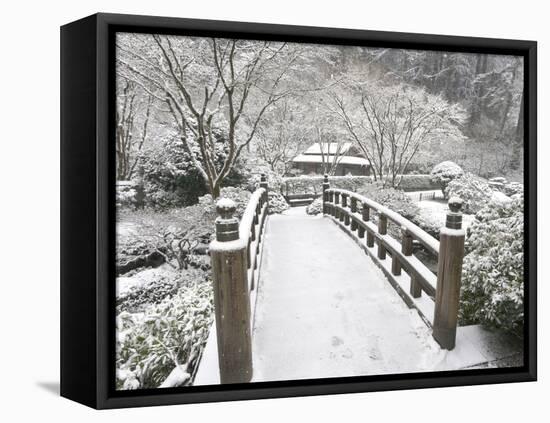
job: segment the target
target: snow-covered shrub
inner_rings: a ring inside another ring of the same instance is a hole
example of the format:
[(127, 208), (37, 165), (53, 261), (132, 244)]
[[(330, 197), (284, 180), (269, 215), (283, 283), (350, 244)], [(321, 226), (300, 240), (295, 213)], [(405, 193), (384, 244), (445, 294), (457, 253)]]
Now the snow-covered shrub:
[(439, 240), (440, 235), (440, 231), (442, 227), (445, 223), (440, 221), (434, 216), (426, 212), (426, 209), (420, 209), (420, 213), (410, 220), (434, 238)]
[(382, 186), (381, 183), (373, 183), (362, 188), (358, 193), (377, 202), (387, 207), (406, 218), (411, 220), (418, 215), (418, 208), (410, 198), (401, 190)]
[(116, 321), (117, 328), (116, 357), (117, 371), (117, 389), (158, 388), (178, 365), (182, 371), (181, 385), (189, 383), (201, 349), (206, 342), (213, 319), (213, 301), (212, 286), (210, 281), (191, 282), (187, 285), (183, 285), (176, 294), (146, 308), (144, 312), (132, 314), (125, 311), (118, 314)]
[(524, 190), (524, 185), (519, 182), (509, 182), (506, 178), (502, 177), (495, 177), (490, 179), (488, 183), (493, 190), (497, 190), (503, 193), (508, 196), (511, 196), (517, 194), (523, 194)]
[(278, 192), (268, 191), (268, 197), (269, 201), (268, 206), (268, 210), (269, 214), (277, 214), (281, 213), (289, 208), (289, 206), (284, 197)]
[(488, 180), (488, 183), (490, 187), (494, 190), (504, 191), (504, 187), (507, 182), (506, 178), (502, 177), (493, 177)]
[[(117, 313), (124, 311), (132, 313), (143, 311), (143, 308), (151, 304), (159, 303), (167, 297), (175, 294), (179, 287), (178, 278), (178, 273), (172, 272), (159, 272), (155, 271), (153, 279), (142, 281), (141, 274), (147, 274), (151, 271), (146, 271), (128, 276), (117, 278), (117, 286), (119, 287), (116, 300), (116, 307)], [(124, 281), (128, 281), (132, 285), (127, 289), (120, 289)]]
[(504, 185), (504, 187), (503, 192), (508, 196), (512, 196), (518, 194), (523, 194), (524, 192), (524, 186), (522, 183), (516, 182), (509, 182)]
[(509, 203), (490, 203), (476, 214), (476, 220), (469, 226), (466, 242), (466, 254), (463, 265), (460, 311), (460, 320), (462, 325), (479, 323), (508, 331), (521, 337), (523, 324), (524, 268), (524, 202), (522, 194), (513, 197)]
[(116, 207), (135, 207), (137, 200), (137, 192), (135, 184), (131, 181), (117, 181), (116, 186)]
[(463, 201), (463, 205), (462, 210), (464, 213), (471, 214), (475, 213), (482, 209), (490, 201), (493, 194), (493, 191), (487, 183), (481, 179), (470, 173), (465, 173), (461, 177), (456, 178), (449, 182), (445, 190), (446, 199), (455, 196), (461, 198)]
[(430, 174), (432, 183), (436, 185), (441, 188), (442, 192), (444, 193), (447, 186), (451, 181), (462, 176), (464, 172), (460, 166), (455, 163), (451, 161), (445, 161), (436, 165), (432, 170)]
[[(401, 190), (388, 187), (383, 187), (382, 183), (378, 182), (369, 185), (360, 190), (358, 193), (389, 208), (404, 217), (414, 222), (419, 214), (419, 209), (409, 197)], [(388, 233), (393, 237), (400, 240), (401, 234), (401, 228), (389, 221), (388, 224)], [(376, 223), (378, 218), (376, 211), (371, 211), (371, 217)]]
[(242, 176), (243, 182), (240, 186), (252, 192), (259, 188), (260, 180), (262, 174), (265, 174), (267, 179), (269, 190), (272, 191), (279, 192), (282, 184), (283, 184), (283, 177), (279, 174), (271, 169), (271, 167), (264, 161), (258, 158), (248, 158), (243, 164), (239, 170), (239, 171)]
[[(166, 244), (172, 239), (178, 238), (180, 234), (195, 244), (199, 241), (197, 248), (208, 244), (212, 238), (215, 228), (216, 211), (213, 205), (205, 205), (197, 204), (192, 206), (180, 208), (173, 208), (163, 211), (149, 209), (135, 210), (122, 210), (117, 213), (117, 231), (116, 260), (117, 274), (123, 274), (131, 270), (146, 267), (156, 267), (169, 260), (173, 259), (172, 266), (179, 266), (175, 257), (170, 257)], [(206, 254), (203, 250), (200, 254)]]
[[(168, 137), (152, 150), (143, 154), (145, 201), (146, 205), (158, 209), (164, 209), (172, 207), (187, 206), (196, 203), (199, 197), (207, 193), (208, 189), (206, 183), (193, 162), (190, 155), (186, 152), (181, 141), (178, 137)], [(229, 175), (225, 178), (223, 184), (227, 186), (235, 186), (241, 184), (244, 178), (240, 171), (243, 165), (241, 160), (233, 168)], [(227, 146), (224, 142), (216, 142), (216, 149), (215, 165), (220, 169), (227, 153)], [(192, 144), (195, 156), (202, 162), (198, 145)], [(216, 138), (220, 141), (224, 136), (220, 133)]]
[[(219, 198), (225, 198), (233, 200), (236, 204), (237, 207), (234, 215), (240, 219), (249, 201), (251, 194), (251, 192), (245, 189), (237, 187), (221, 187)], [(210, 194), (207, 194), (198, 198), (198, 205), (204, 209), (207, 213), (216, 213), (216, 204), (217, 200), (214, 200)]]
[(397, 177), (399, 182), (397, 188), (407, 191), (419, 191), (426, 190), (435, 189), (441, 186), (433, 183), (431, 174), (405, 174)]
[[(322, 187), (324, 176), (320, 175), (315, 176), (307, 176), (289, 177), (283, 178), (283, 194), (291, 194), (295, 193), (298, 194), (308, 193), (318, 195), (322, 194)], [(333, 176), (329, 177), (330, 188), (334, 188), (343, 189), (355, 192), (367, 185), (371, 184), (373, 180), (371, 176)]]
[(306, 213), (310, 215), (316, 215), (322, 213), (323, 209), (323, 202), (322, 197), (317, 197), (312, 203), (308, 205), (306, 209)]

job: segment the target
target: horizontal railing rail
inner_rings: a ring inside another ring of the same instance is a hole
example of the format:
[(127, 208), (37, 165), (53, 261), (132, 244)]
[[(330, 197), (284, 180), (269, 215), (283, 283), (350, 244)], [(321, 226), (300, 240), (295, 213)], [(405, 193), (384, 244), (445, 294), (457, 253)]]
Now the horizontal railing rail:
[[(443, 348), (454, 349), (458, 316), (458, 306), (465, 234), (461, 227), (462, 216), (460, 210), (462, 203), (460, 199), (452, 198), (449, 202), (450, 211), (447, 215), (446, 227), (441, 228), (440, 242), (411, 221), (385, 206), (357, 193), (340, 189), (332, 189), (326, 176), (323, 185), (323, 213), (331, 217), (351, 236), (355, 238), (358, 243), (383, 271), (392, 285), (409, 306), (417, 308), (420, 315), (429, 326), (433, 327), (433, 335)], [(413, 254), (413, 244), (415, 240), (437, 258), (438, 266), (437, 275)], [(399, 240), (388, 233), (388, 222), (395, 224), (399, 228), (400, 236)], [(420, 301), (424, 291), (434, 304), (432, 309), (426, 308), (426, 302)], [(402, 276), (402, 269), (409, 277), (409, 287), (405, 287), (405, 280)], [(391, 265), (387, 260), (387, 254), (391, 255)], [(377, 222), (373, 221), (376, 214)]]
[(351, 211), (352, 202), (355, 200), (356, 205), (355, 208), (357, 210), (361, 209), (360, 204), (373, 210), (384, 216), (401, 228), (404, 228), (409, 231), (414, 240), (416, 240), (422, 244), (427, 250), (437, 256), (439, 251), (439, 241), (415, 224), (396, 212), (362, 195), (345, 190), (339, 189), (330, 189), (329, 192), (337, 193), (348, 203)]
[(267, 188), (258, 188), (252, 195), (244, 212), (239, 225), (239, 238), (247, 243), (246, 251), (248, 275), (247, 277), (250, 291), (255, 290), (255, 271), (258, 267), (258, 259), (265, 220), (267, 216), (268, 207)]

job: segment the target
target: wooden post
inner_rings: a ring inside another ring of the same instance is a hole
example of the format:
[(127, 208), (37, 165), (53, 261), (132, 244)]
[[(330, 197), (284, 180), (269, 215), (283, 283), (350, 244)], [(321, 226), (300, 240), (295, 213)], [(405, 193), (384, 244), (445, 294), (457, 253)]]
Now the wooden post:
[(218, 350), (218, 357), (221, 383), (245, 383), (251, 380), (252, 372), (251, 314), (247, 275), (247, 244), (239, 238), (239, 222), (233, 215), (236, 209), (235, 203), (231, 200), (222, 198), (217, 203), (216, 208), (219, 216), (216, 220), (216, 240), (210, 243), (209, 249), (211, 258)]
[[(340, 201), (340, 194), (339, 192), (335, 192), (334, 195), (335, 195), (335, 199), (334, 203), (335, 205), (339, 205)], [(334, 209), (334, 217), (339, 220), (340, 212), (336, 206)]]
[[(357, 200), (355, 197), (351, 197), (351, 213), (355, 214), (357, 211)], [(357, 230), (358, 225), (354, 217), (351, 221), (351, 230), (353, 231)]]
[[(340, 198), (341, 196), (341, 204), (342, 208), (343, 208), (347, 207), (347, 203), (346, 194), (342, 193), (341, 192)], [(340, 210), (339, 213), (338, 217), (340, 221), (340, 222), (344, 222), (345, 218), (345, 214), (346, 214), (344, 210)]]
[(330, 187), (330, 186), (327, 173), (326, 175), (325, 173), (322, 186), (323, 192), (323, 214), (327, 215), (328, 211), (328, 207), (327, 204), (329, 201), (329, 195), (327, 191)]
[[(362, 220), (367, 223), (370, 219), (370, 209), (368, 205), (364, 204), (363, 203), (362, 210)], [(366, 243), (367, 247), (372, 248), (374, 245), (374, 236), (371, 232), (367, 230), (367, 238)]]
[[(263, 195), (264, 199), (262, 200), (268, 205), (267, 207), (269, 208), (269, 203), (268, 188), (268, 184), (266, 175), (263, 172), (261, 175), (260, 181), (260, 185), (259, 183), (260, 188), (264, 188), (265, 189), (265, 193)], [(263, 203), (261, 203), (260, 207), (263, 207)]]
[[(382, 213), (379, 214), (378, 227), (378, 233), (381, 235), (386, 235), (387, 233), (387, 217)], [(383, 261), (386, 257), (386, 249), (381, 240), (379, 240), (378, 245), (378, 252), (377, 257)]]
[[(402, 227), (401, 231), (402, 235), (402, 247), (401, 252), (406, 256), (411, 256), (413, 252), (413, 239), (411, 234), (406, 227)], [(410, 276), (410, 293), (413, 298), (419, 298), (421, 295), (421, 286), (418, 281), (415, 275), (411, 272), (409, 272)]]
[(440, 230), (440, 244), (438, 262), (438, 271), (435, 301), (433, 336), (442, 348), (450, 350), (454, 348), (456, 339), (462, 267), (464, 251), (465, 232), (462, 228), (462, 215), (460, 211), (463, 202), (459, 197), (451, 197), (448, 203), (450, 211), (447, 213), (446, 226)]
[[(349, 226), (350, 222), (350, 219), (348, 211), (347, 210), (342, 213), (344, 215), (342, 216), (341, 217), (341, 221), (344, 221), (345, 226)], [(347, 209), (348, 207), (348, 195), (346, 194), (342, 194), (342, 206)]]
[(397, 258), (397, 254), (392, 254), (392, 274), (396, 276), (402, 275), (401, 274), (402, 267), (398, 257)]
[[(364, 226), (358, 224), (358, 234), (359, 238), (364, 238), (365, 236), (365, 230)], [(368, 221), (368, 206), (367, 209), (367, 220), (365, 220), (365, 205), (361, 203), (361, 207), (362, 219), (364, 221)]]

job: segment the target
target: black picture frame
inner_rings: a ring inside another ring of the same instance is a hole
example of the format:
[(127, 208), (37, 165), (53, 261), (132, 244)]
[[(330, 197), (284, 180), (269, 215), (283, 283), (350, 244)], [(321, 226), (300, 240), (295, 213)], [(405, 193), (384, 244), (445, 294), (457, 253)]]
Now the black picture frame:
[[(537, 378), (536, 319), (537, 265), (536, 249), (537, 239), (536, 159), (537, 119), (537, 46), (535, 41), (525, 41), (295, 26), (111, 14), (99, 13), (61, 27), (61, 395), (96, 409), (327, 394), (513, 382), (533, 381)], [(114, 33), (122, 31), (277, 40), (320, 43), (518, 55), (525, 58), (525, 122), (524, 129), (525, 151), (525, 312), (524, 363), (522, 367), (339, 378), (128, 391), (114, 391), (114, 240), (115, 234), (114, 149), (109, 147), (114, 136)]]

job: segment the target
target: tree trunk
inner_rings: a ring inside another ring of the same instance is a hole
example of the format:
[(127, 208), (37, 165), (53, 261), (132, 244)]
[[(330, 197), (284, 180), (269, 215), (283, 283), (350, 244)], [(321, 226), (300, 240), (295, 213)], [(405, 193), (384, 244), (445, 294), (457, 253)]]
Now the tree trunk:
[(517, 121), (515, 133), (513, 149), (513, 155), (510, 167), (515, 170), (519, 169), (521, 161), (521, 151), (524, 141), (523, 137), (524, 135), (524, 93), (522, 92), (520, 103), (520, 108)]
[(221, 188), (219, 184), (217, 184), (211, 187), (211, 194), (213, 198), (213, 199), (217, 199), (220, 195), (221, 191)]
[[(477, 81), (475, 88), (474, 100), (471, 108), (470, 115), (470, 131), (475, 124), (479, 123), (483, 109), (483, 97), (485, 94), (484, 85), (478, 82)], [(488, 59), (486, 54), (481, 54), (477, 56), (476, 69), (476, 77), (487, 72), (488, 63)]]

